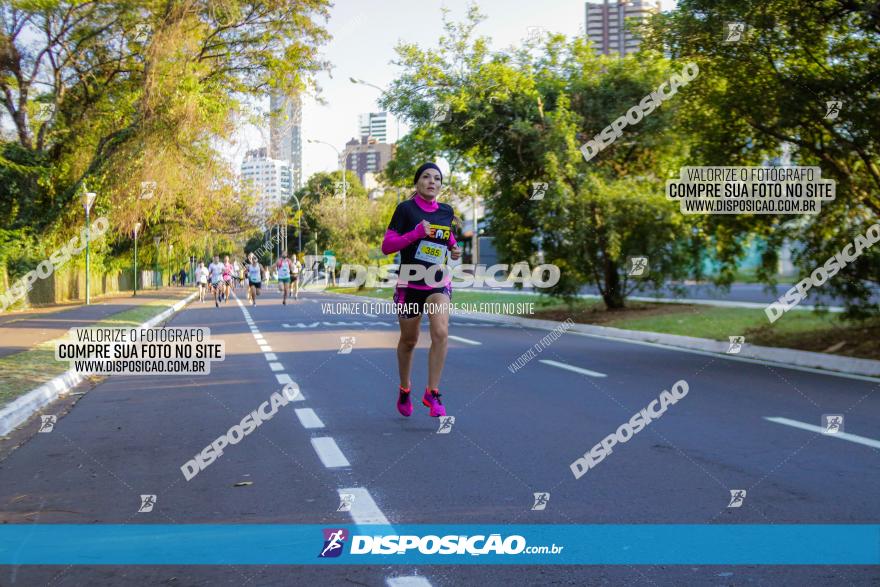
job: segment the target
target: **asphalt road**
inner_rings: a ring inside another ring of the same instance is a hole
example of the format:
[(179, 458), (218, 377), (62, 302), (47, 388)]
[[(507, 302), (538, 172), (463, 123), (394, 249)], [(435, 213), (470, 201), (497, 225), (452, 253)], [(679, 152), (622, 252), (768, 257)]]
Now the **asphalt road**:
[[(845, 414), (845, 433), (880, 441), (880, 382), (866, 378), (849, 378), (568, 333), (513, 374), (506, 368), (548, 332), (455, 317), (442, 390), (448, 414), (456, 418), (450, 434), (437, 434), (438, 424), (419, 403), (411, 419), (402, 418), (395, 409), (397, 328), (393, 317), (324, 315), (321, 303), (349, 300), (329, 294), (307, 294), (285, 308), (277, 292), (267, 290), (255, 309), (194, 303), (172, 320), (174, 326), (207, 326), (226, 343), (227, 360), (213, 364), (211, 376), (111, 377), (88, 391), (48, 434), (34, 434), (0, 463), (0, 518), (5, 523), (304, 523), (334, 525), (387, 519), (391, 524), (880, 523), (880, 444), (866, 445), (765, 419), (771, 416), (817, 426), (823, 414)], [(620, 566), (313, 567), (195, 566), (1, 567), (0, 585), (645, 585), (879, 585), (880, 570), (873, 566)], [(284, 374), (299, 384), (304, 399), (289, 405), (188, 482), (179, 467), (278, 389)], [(582, 477), (575, 480), (569, 465), (681, 378), (689, 383), (689, 394)], [(424, 327), (415, 362), (414, 389), (421, 392), (426, 378), (427, 331)], [(341, 488), (358, 488), (353, 512), (337, 512)], [(157, 494), (157, 505), (151, 513), (137, 513), (141, 494)], [(533, 512), (533, 492), (550, 492), (547, 509)], [(731, 489), (748, 490), (741, 508), (728, 508)], [(350, 354), (340, 354), (341, 337), (355, 337)], [(334, 445), (348, 465), (332, 463)]]

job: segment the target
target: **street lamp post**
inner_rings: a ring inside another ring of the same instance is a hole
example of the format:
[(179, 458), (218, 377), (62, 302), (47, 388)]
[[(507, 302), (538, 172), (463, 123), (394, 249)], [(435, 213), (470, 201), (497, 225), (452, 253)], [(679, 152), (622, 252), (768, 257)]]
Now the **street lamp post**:
[[(383, 96), (387, 94), (387, 90), (379, 86), (357, 78), (349, 77), (351, 83), (358, 85), (363, 85), (371, 87), (380, 91)], [(395, 115), (396, 129), (395, 147), (399, 143), (400, 135), (400, 121), (399, 116)], [(400, 204), (400, 187), (396, 186), (397, 203)]]
[(92, 192), (84, 192), (83, 199), (83, 204), (85, 211), (85, 228), (86, 250), (86, 274), (85, 278), (86, 300), (86, 305), (90, 305), (90, 248), (89, 244), (90, 240), (90, 209), (96, 198), (96, 193)]
[(159, 267), (160, 247), (161, 237), (155, 236), (153, 240), (155, 245), (156, 253), (156, 257), (154, 265), (154, 288), (158, 290), (160, 278), (159, 277)]
[(142, 225), (140, 222), (136, 222), (134, 226), (134, 287), (133, 296), (137, 296), (137, 286), (138, 278), (137, 259), (138, 261), (137, 252), (137, 243), (138, 233)]
[(302, 224), (301, 205), (298, 197), (295, 194), (291, 196), (294, 199), (297, 206), (297, 216), (298, 220), (297, 224), (298, 234), (298, 244), (297, 253), (301, 252), (302, 248), (302, 229), (301, 231)]
[(348, 148), (341, 152), (332, 144), (324, 141), (311, 139), (307, 139), (308, 144), (309, 143), (323, 144), (329, 146), (335, 150), (338, 156), (340, 163), (340, 167), (342, 178), (342, 186), (343, 208), (346, 211), (347, 182), (346, 184), (346, 167), (344, 158), (348, 150)]
[(173, 268), (172, 254), (173, 250), (173, 244), (169, 243), (168, 248), (168, 267), (169, 283), (170, 287), (172, 283), (171, 279)]

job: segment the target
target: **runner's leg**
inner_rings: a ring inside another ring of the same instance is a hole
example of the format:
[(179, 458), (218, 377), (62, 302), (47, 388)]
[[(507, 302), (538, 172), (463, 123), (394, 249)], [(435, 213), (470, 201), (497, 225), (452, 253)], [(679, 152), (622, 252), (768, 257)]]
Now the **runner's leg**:
[(418, 342), (421, 314), (412, 318), (405, 318), (401, 316), (398, 318), (400, 329), (400, 337), (397, 349), (397, 353), (400, 384), (404, 389), (411, 389), (411, 383), (410, 377), (412, 368), (412, 362), (414, 354), (414, 350)]
[(429, 351), (428, 380), (428, 388), (432, 390), (439, 389), (440, 381), (447, 354), (449, 314), (449, 307), (450, 299), (443, 293), (434, 293), (427, 298), (426, 302), (436, 307), (441, 306), (442, 310), (428, 313), (431, 338), (431, 346)]

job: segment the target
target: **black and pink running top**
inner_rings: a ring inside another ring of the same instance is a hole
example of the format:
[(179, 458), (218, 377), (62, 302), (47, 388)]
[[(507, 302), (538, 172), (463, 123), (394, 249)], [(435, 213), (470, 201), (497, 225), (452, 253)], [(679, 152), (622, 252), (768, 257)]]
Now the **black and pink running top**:
[[(387, 255), (400, 251), (400, 265), (420, 264), (426, 267), (445, 264), (448, 251), (457, 244), (452, 231), (454, 212), (450, 205), (426, 200), (417, 194), (411, 198), (398, 204), (387, 229), (382, 245), (382, 252)], [(397, 286), (418, 289), (433, 289), (423, 280), (404, 282), (399, 280)], [(430, 223), (433, 236), (426, 233), (420, 222), (425, 219)], [(451, 278), (446, 278), (443, 286), (450, 284)]]

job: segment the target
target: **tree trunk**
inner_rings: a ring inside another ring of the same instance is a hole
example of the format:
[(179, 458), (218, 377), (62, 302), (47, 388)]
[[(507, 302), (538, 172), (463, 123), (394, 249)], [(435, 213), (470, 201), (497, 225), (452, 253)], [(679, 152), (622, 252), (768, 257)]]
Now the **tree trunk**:
[(620, 309), (624, 308), (624, 297), (621, 285), (617, 264), (610, 260), (606, 255), (604, 266), (604, 289), (601, 291), (603, 300), (608, 310)]

